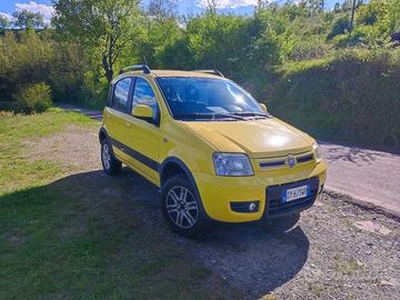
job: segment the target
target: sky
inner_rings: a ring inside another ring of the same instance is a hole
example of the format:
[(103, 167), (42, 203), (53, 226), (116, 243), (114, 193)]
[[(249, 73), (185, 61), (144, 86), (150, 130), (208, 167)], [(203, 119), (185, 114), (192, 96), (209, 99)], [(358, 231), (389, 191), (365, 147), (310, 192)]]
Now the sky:
[[(45, 23), (49, 25), (53, 9), (51, 6), (51, 0), (37, 0), (33, 1), (29, 0), (0, 0), (0, 14), (11, 20), (13, 12), (25, 9), (35, 12), (40, 12), (43, 14)], [(257, 0), (217, 0), (217, 7), (219, 11), (244, 15), (251, 14), (254, 10)], [(207, 0), (178, 0), (178, 9), (179, 15), (185, 14), (189, 14), (193, 15), (201, 12), (207, 4)], [(337, 0), (326, 0), (326, 6), (328, 9), (332, 7)], [(144, 6), (149, 0), (144, 0), (143, 2)], [(282, 0), (275, 0), (281, 3)]]

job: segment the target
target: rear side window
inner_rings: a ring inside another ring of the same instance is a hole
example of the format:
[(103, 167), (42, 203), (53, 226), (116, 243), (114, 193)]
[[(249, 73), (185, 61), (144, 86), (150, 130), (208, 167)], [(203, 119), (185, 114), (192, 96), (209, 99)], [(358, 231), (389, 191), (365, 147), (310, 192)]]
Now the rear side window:
[(129, 104), (128, 99), (132, 78), (125, 78), (116, 83), (115, 85), (112, 102), (111, 105), (112, 108), (123, 112), (128, 112), (128, 108)]
[(153, 90), (148, 82), (142, 78), (137, 78), (136, 81), (133, 97), (132, 110), (136, 105), (141, 104), (145, 104), (153, 108), (153, 113), (157, 106), (157, 102), (155, 94)]

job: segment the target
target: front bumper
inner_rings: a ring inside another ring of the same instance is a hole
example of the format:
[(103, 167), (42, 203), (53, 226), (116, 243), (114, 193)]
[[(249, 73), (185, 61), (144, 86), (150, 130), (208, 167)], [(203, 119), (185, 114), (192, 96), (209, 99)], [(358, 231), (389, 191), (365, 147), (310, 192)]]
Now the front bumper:
[[(264, 218), (271, 218), (297, 212), (308, 208), (312, 206), (319, 193), (321, 192), (326, 179), (326, 166), (324, 162), (312, 166), (298, 167), (281, 171), (256, 172), (254, 176), (246, 177), (219, 177), (212, 174), (198, 173), (193, 174), (195, 178), (204, 209), (209, 218), (214, 220), (233, 223), (255, 221)], [(305, 198), (285, 203), (281, 197), (283, 190), (305, 184), (306, 181), (310, 186), (310, 194)], [(247, 204), (255, 203), (257, 208), (254, 212), (241, 212), (237, 208)]]
[[(322, 186), (319, 185), (319, 177), (314, 177), (302, 180), (285, 184), (270, 186), (266, 189), (266, 193), (268, 201), (266, 203), (263, 218), (267, 219), (297, 212), (310, 208), (314, 203), (319, 193), (322, 192)], [(306, 197), (295, 200), (288, 202), (283, 201), (282, 196), (283, 192), (288, 189), (299, 187), (306, 184), (310, 187), (310, 193)]]

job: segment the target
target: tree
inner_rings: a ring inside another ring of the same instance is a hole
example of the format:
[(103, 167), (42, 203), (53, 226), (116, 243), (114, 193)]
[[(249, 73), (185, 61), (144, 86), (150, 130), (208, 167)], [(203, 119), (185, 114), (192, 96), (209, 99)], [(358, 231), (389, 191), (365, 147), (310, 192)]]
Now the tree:
[(177, 2), (177, 0), (150, 0), (148, 8), (148, 15), (153, 16), (158, 20), (170, 19), (175, 18), (176, 14)]
[(9, 21), (5, 16), (1, 15), (0, 16), (0, 33), (2, 32), (10, 26), (10, 22)]
[(386, 10), (386, 20), (385, 20), (389, 28), (389, 32), (391, 33), (395, 30), (400, 30), (400, 0), (388, 0), (386, 4), (387, 9)]
[(18, 11), (17, 11), (13, 13), (13, 17), (15, 18), (14, 25), (16, 27), (18, 27), (22, 29), (36, 29), (40, 28), (44, 26), (43, 17), (43, 15), (39, 12), (36, 13), (25, 9), (22, 10)]
[(340, 8), (340, 3), (336, 2), (334, 5), (334, 7), (333, 11), (336, 13), (340, 13), (341, 9)]
[(54, 7), (56, 12), (53, 21), (57, 31), (60, 35), (75, 38), (84, 45), (87, 51), (94, 52), (95, 56), (99, 54), (101, 58), (101, 64), (108, 82), (113, 79), (115, 65), (123, 51), (134, 44), (135, 32), (140, 16), (138, 6), (139, 0), (60, 0), (54, 3)]

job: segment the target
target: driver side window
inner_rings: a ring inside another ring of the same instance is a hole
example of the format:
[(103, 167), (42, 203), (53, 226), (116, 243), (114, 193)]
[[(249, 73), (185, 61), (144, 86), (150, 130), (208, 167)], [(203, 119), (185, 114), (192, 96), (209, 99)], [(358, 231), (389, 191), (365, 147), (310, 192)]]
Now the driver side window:
[(143, 104), (147, 105), (151, 107), (153, 111), (153, 117), (154, 117), (157, 109), (158, 109), (156, 97), (154, 92), (150, 85), (145, 79), (138, 77), (136, 80), (133, 96), (132, 106), (132, 110), (139, 104)]

